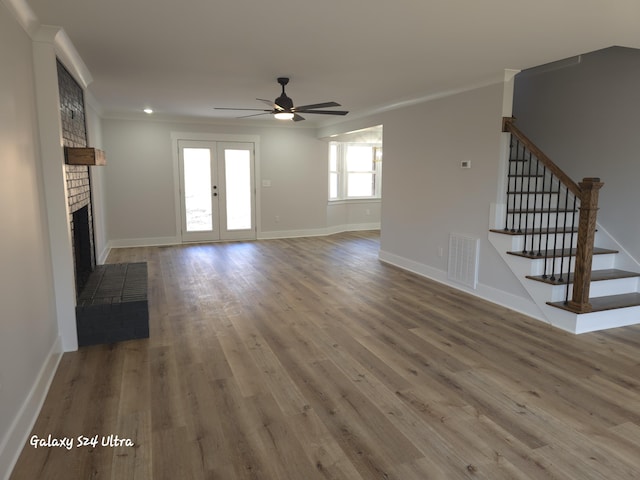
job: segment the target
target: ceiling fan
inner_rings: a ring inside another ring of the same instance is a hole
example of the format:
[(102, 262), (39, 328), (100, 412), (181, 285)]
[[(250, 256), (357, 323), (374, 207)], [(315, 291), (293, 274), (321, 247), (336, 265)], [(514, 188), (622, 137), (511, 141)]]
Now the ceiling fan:
[(313, 114), (336, 115), (346, 115), (349, 111), (337, 110), (324, 110), (325, 108), (342, 106), (335, 102), (328, 102), (299, 106), (294, 106), (292, 99), (285, 94), (285, 87), (289, 82), (289, 78), (285, 77), (281, 77), (276, 80), (282, 87), (282, 93), (274, 102), (264, 99), (256, 98), (260, 101), (268, 105), (270, 109), (242, 108), (234, 108), (216, 107), (216, 109), (223, 110), (235, 110), (258, 111), (263, 112), (244, 116), (238, 118), (244, 118), (269, 114), (273, 114), (275, 118), (285, 120), (301, 121), (305, 119), (299, 113)]

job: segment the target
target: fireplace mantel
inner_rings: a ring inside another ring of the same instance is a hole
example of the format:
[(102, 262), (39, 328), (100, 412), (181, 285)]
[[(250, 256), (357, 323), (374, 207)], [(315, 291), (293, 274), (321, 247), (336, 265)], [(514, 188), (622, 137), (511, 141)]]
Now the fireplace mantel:
[(64, 151), (65, 153), (65, 163), (71, 165), (106, 166), (106, 156), (104, 151), (95, 148), (85, 147), (65, 147)]

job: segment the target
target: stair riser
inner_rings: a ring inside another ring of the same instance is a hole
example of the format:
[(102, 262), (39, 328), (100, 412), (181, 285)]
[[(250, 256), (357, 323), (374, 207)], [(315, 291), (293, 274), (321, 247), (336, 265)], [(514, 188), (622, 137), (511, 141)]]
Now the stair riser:
[(516, 242), (514, 242), (514, 250), (519, 251), (536, 252), (548, 250), (553, 250), (565, 248), (575, 247), (577, 243), (577, 233), (572, 234), (569, 233), (565, 234), (548, 234), (539, 235), (539, 234), (523, 236), (518, 236)]
[[(564, 263), (558, 258), (554, 260), (552, 259), (547, 259), (547, 274), (551, 275), (554, 270), (556, 272), (556, 276), (560, 276), (561, 266), (564, 272), (575, 270), (575, 257), (572, 257), (570, 262), (568, 257), (564, 257)], [(603, 255), (594, 255), (592, 262), (592, 270), (598, 270), (614, 268), (615, 254), (605, 254)], [(545, 264), (543, 259), (529, 260), (531, 261), (531, 271), (530, 275), (543, 275)]]
[(640, 307), (631, 307), (591, 313), (585, 315), (581, 315), (576, 319), (575, 333), (583, 333), (638, 324), (640, 317)]
[(590, 286), (590, 298), (637, 292), (639, 287), (638, 276), (634, 278), (627, 278), (603, 281), (592, 282)]
[[(637, 278), (625, 278), (619, 279), (592, 282), (590, 286), (590, 298), (636, 292), (638, 288), (638, 283)], [(555, 286), (546, 284), (549, 288), (551, 302), (564, 301), (566, 297), (567, 285), (561, 285)], [(573, 290), (573, 284), (569, 284), (569, 298), (571, 298)]]

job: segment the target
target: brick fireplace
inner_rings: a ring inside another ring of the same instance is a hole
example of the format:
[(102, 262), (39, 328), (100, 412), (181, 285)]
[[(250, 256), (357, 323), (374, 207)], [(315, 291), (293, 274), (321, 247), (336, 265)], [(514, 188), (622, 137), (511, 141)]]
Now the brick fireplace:
[[(76, 295), (79, 296), (96, 264), (96, 258), (94, 244), (93, 211), (92, 207), (91, 184), (88, 165), (67, 165), (65, 169), (67, 188), (67, 197), (76, 283)], [(57, 64), (63, 143), (64, 147), (87, 147), (88, 143), (84, 103), (84, 94), (82, 88), (59, 60)]]
[[(91, 179), (88, 165), (73, 165), (66, 163), (65, 167), (67, 198), (76, 285), (76, 323), (79, 346), (118, 342), (128, 340), (149, 337), (149, 317), (147, 297), (147, 263), (96, 265)], [(64, 147), (86, 148), (88, 144), (83, 90), (63, 65), (58, 61), (58, 79), (63, 142)]]

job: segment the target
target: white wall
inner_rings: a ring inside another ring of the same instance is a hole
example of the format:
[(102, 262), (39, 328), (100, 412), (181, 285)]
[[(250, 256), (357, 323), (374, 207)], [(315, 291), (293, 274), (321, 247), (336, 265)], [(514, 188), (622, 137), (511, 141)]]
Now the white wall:
[(0, 245), (0, 303), (2, 310), (0, 317), (0, 478), (7, 476), (23, 445), (46, 389), (47, 379), (53, 373), (60, 348), (55, 310), (52, 273), (47, 224), (43, 192), (43, 181), (38, 148), (38, 134), (34, 95), (35, 90), (31, 39), (16, 22), (4, 3), (0, 2), (0, 56), (2, 63), (0, 70), (0, 222), (2, 229)]
[[(328, 233), (329, 224), (327, 219), (328, 143), (317, 138), (315, 129), (296, 125), (289, 127), (242, 126), (146, 120), (102, 119), (103, 141), (108, 161), (104, 171), (107, 220), (106, 227), (113, 246), (170, 243), (179, 241), (179, 233), (176, 227), (179, 208), (175, 201), (175, 159), (171, 141), (171, 132), (191, 132), (196, 134), (243, 135), (259, 137), (259, 144), (257, 189), (260, 215), (258, 238)], [(365, 220), (377, 223), (376, 208)], [(271, 187), (262, 187), (262, 179), (271, 181)]]

